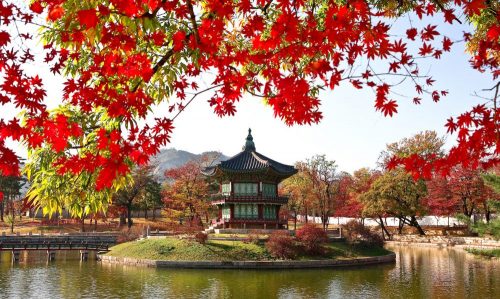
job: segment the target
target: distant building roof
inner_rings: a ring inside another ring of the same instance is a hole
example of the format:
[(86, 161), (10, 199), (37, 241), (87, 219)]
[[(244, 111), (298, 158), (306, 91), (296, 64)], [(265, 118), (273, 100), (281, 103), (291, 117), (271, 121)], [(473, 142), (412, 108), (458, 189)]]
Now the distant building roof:
[(279, 175), (284, 177), (288, 177), (296, 173), (297, 171), (293, 166), (280, 163), (269, 158), (257, 152), (251, 133), (251, 129), (249, 129), (245, 144), (243, 147), (241, 152), (234, 156), (214, 166), (205, 168), (202, 173), (209, 176), (215, 175), (218, 169), (219, 171), (231, 173), (238, 173), (259, 172), (268, 170), (272, 170)]

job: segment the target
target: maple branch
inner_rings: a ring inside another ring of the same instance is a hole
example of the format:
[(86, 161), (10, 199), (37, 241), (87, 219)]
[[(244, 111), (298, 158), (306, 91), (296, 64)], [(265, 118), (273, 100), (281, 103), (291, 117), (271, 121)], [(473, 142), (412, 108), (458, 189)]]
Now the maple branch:
[(179, 116), (181, 112), (183, 112), (188, 105), (199, 95), (203, 93), (219, 87), (223, 86), (222, 82), (221, 84), (215, 85), (205, 89), (201, 91), (196, 92), (186, 104), (187, 105), (183, 105), (177, 113), (171, 120), (172, 121), (173, 121)]
[[(434, 0), (432, 2), (437, 5), (442, 12), (444, 12), (446, 10), (442, 4), (441, 2)], [(459, 20), (455, 15), (454, 17), (454, 21), (455, 19), (458, 23), (462, 24), (461, 20)]]
[(198, 29), (196, 21), (196, 18), (191, 0), (187, 0), (186, 3), (187, 3), (187, 7), (189, 11), (190, 15), (190, 20), (194, 31), (195, 37), (197, 44), (200, 44), (200, 38), (198, 33)]
[[(175, 52), (173, 48), (172, 48), (166, 52), (162, 57), (155, 65), (152, 70), (152, 74), (154, 75), (161, 67), (165, 65), (165, 64), (169, 59)], [(131, 90), (131, 92), (135, 92), (138, 88), (138, 87), (145, 81), (141, 79)]]

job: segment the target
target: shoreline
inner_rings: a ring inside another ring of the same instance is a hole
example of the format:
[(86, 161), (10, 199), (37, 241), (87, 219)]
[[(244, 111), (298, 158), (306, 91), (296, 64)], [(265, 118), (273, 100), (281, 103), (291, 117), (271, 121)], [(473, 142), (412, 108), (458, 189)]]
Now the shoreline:
[(405, 235), (401, 236), (395, 235), (393, 240), (386, 240), (384, 244), (393, 245), (408, 245), (426, 247), (441, 247), (470, 248), (491, 249), (495, 249), (500, 248), (500, 241), (495, 240), (491, 238), (475, 237), (449, 236), (427, 236), (409, 235)]
[(179, 261), (157, 260), (119, 257), (104, 255), (97, 256), (102, 263), (111, 264), (118, 264), (130, 266), (160, 268), (174, 268), (197, 269), (303, 269), (328, 268), (359, 266), (395, 263), (396, 257), (396, 253), (391, 253), (386, 255), (373, 257), (363, 257), (348, 259), (322, 260), (310, 260), (300, 261), (286, 260), (264, 261)]

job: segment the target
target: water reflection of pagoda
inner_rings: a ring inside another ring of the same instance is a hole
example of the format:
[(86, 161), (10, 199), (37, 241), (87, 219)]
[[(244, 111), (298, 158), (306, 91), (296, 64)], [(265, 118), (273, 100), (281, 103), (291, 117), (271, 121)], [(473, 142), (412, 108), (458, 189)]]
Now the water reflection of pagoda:
[(222, 228), (262, 228), (266, 229), (283, 228), (287, 220), (279, 217), (280, 207), (288, 202), (288, 198), (278, 195), (278, 184), (298, 171), (292, 166), (279, 163), (257, 152), (250, 129), (245, 144), (240, 153), (216, 165), (203, 169), (203, 174), (215, 178), (220, 184), (219, 193), (212, 198), (212, 205), (218, 206), (218, 217), (215, 227)]

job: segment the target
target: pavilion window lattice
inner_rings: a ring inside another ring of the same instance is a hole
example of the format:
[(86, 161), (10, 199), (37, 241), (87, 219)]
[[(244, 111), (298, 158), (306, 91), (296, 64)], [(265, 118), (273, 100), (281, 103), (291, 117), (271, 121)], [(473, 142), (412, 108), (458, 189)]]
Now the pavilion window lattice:
[(246, 196), (256, 196), (258, 193), (258, 184), (256, 183), (235, 183), (234, 186), (234, 191), (235, 195)]
[(222, 209), (222, 218), (225, 219), (230, 219), (231, 217), (230, 207), (228, 206), (224, 206)]
[(223, 184), (221, 188), (222, 188), (222, 195), (229, 196), (231, 193), (231, 184), (229, 183), (225, 183), (227, 184)]
[(258, 206), (255, 204), (237, 204), (239, 205), (235, 205), (235, 218), (238, 219), (258, 219)]
[(276, 219), (276, 207), (273, 205), (264, 205), (263, 212), (264, 219)]
[(274, 184), (263, 183), (262, 186), (262, 192), (263, 196), (268, 197), (275, 197), (277, 193), (276, 190), (276, 185)]

